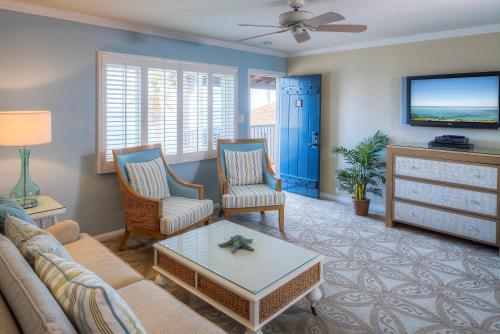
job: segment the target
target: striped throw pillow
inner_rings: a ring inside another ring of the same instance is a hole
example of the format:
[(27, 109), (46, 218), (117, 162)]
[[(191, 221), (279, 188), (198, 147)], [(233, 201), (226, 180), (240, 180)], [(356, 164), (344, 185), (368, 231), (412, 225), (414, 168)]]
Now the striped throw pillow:
[(138, 163), (130, 163), (126, 164), (126, 168), (130, 182), (131, 187), (138, 193), (146, 198), (155, 199), (161, 199), (170, 197), (169, 187), (167, 179), (166, 170), (162, 158), (157, 158), (146, 162)]
[(11, 240), (26, 260), (31, 266), (34, 266), (35, 258), (38, 253), (49, 253), (57, 255), (71, 261), (73, 259), (60, 242), (51, 235), (30, 222), (26, 222), (16, 217), (8, 215), (5, 221), (5, 236)]
[(93, 273), (80, 265), (63, 259), (52, 254), (40, 254), (35, 261), (35, 270), (39, 278), (43, 281), (68, 317), (80, 333), (103, 333), (107, 334), (124, 333), (146, 333), (145, 329), (128, 305), (114, 289)]
[(234, 185), (246, 185), (259, 184), (263, 183), (263, 169), (262, 165), (263, 161), (263, 152), (261, 148), (257, 150), (249, 151), (236, 151), (224, 150), (226, 162), (226, 172), (229, 184)]

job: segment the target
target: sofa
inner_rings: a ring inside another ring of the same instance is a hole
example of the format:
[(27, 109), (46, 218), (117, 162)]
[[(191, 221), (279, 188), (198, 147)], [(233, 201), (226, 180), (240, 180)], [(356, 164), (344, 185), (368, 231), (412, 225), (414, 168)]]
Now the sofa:
[[(145, 278), (94, 238), (87, 234), (80, 234), (79, 224), (67, 219), (45, 230), (62, 243), (74, 260), (96, 274), (116, 290), (129, 305), (148, 333), (197, 334), (220, 334), (227, 333), (189, 308), (155, 283)], [(50, 292), (25, 260), (14, 244), (4, 235), (0, 233), (0, 333), (61, 333), (68, 334), (77, 332)]]

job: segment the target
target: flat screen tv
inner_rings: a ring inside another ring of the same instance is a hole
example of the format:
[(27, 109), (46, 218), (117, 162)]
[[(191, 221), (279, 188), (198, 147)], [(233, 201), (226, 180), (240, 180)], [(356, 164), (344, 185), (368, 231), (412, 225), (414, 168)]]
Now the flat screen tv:
[(499, 128), (500, 83), (500, 72), (489, 72), (485, 73), (477, 73), (407, 77), (407, 115), (409, 125), (428, 126), (470, 128)]

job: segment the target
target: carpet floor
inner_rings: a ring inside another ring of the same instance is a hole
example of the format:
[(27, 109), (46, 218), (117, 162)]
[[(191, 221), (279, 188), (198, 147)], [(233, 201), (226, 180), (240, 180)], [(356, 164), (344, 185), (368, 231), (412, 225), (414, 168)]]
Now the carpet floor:
[[(235, 216), (231, 220), (240, 224), (315, 251), (325, 256), (324, 271), (323, 297), (318, 306), (318, 316), (312, 316), (307, 300), (301, 300), (263, 328), (263, 333), (308, 333), (312, 334), (335, 333), (416, 333), (420, 334), (457, 333), (500, 333), (500, 259), (498, 249), (409, 227), (386, 228), (380, 219), (372, 217), (364, 218), (355, 216), (347, 206), (336, 202), (312, 199), (287, 193), (285, 235), (279, 233), (277, 213), (249, 213)], [(115, 252), (119, 239), (111, 239), (103, 242), (119, 256), (148, 278), (154, 278), (152, 241), (137, 237), (132, 237), (123, 251)], [(243, 327), (211, 306), (172, 283), (165, 288), (194, 310), (230, 333), (244, 333)]]

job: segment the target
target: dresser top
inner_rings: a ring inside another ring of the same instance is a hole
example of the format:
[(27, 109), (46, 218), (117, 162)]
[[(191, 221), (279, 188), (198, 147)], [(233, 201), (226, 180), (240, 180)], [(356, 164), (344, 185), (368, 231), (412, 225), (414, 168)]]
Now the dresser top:
[(432, 147), (428, 147), (428, 144), (420, 142), (421, 143), (401, 142), (397, 142), (388, 145), (394, 147), (413, 148), (420, 149), (425, 149), (441, 151), (447, 151), (465, 153), (485, 154), (488, 155), (500, 156), (500, 148), (491, 148), (476, 146), (472, 149), (465, 150), (461, 149), (446, 148)]

